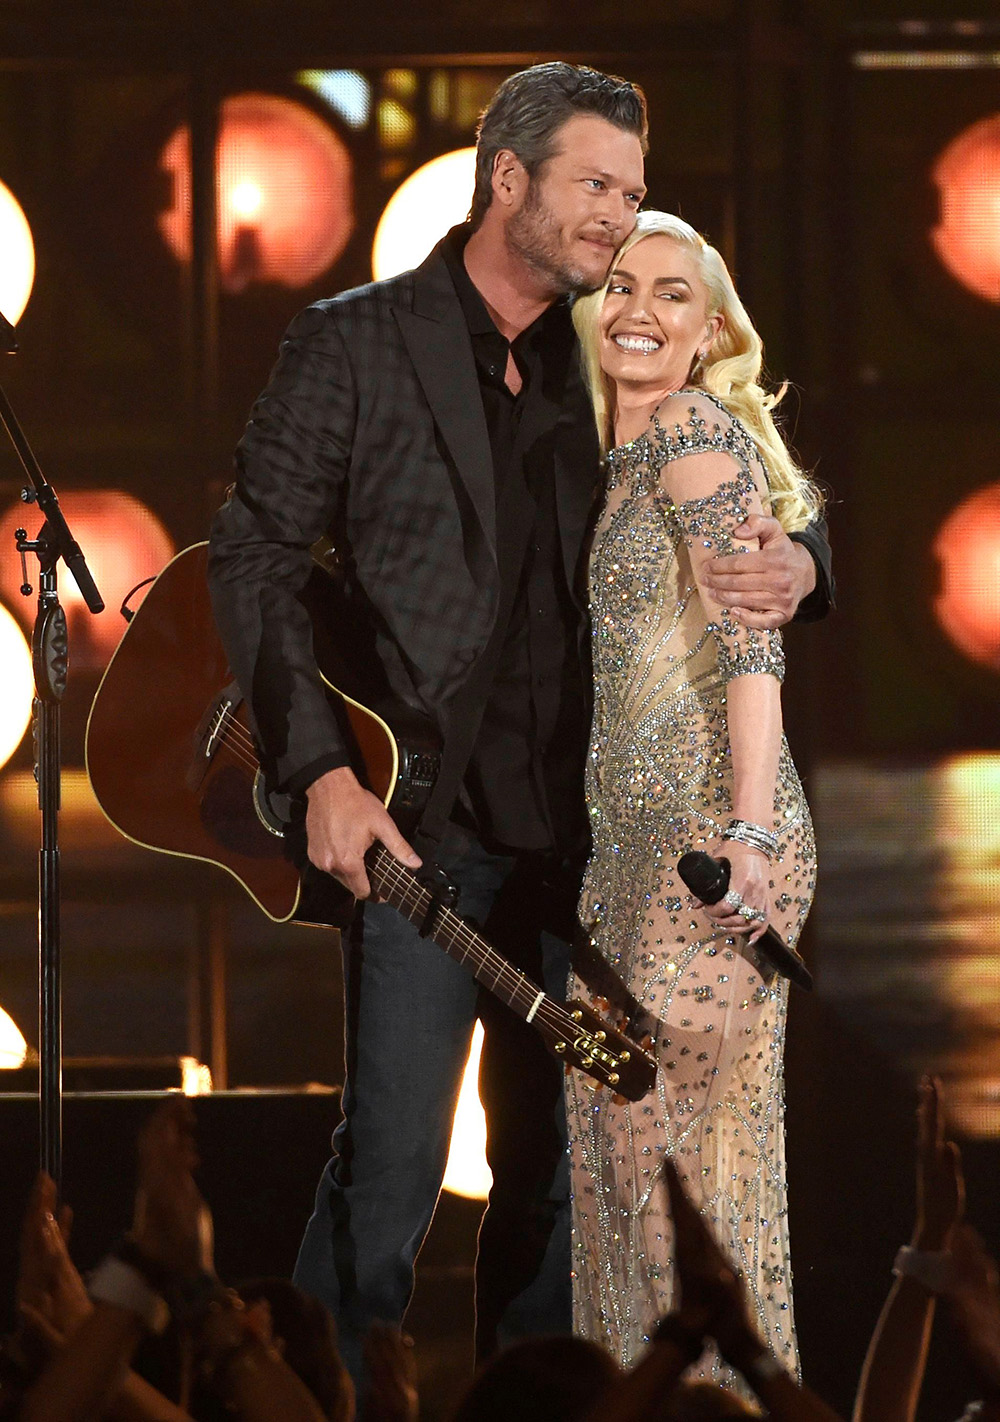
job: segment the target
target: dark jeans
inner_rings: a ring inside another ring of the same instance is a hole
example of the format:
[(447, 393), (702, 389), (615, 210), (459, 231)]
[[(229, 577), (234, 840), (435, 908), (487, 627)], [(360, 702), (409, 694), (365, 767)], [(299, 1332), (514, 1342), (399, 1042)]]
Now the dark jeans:
[[(400, 1322), (412, 1293), (414, 1261), (432, 1218), (447, 1159), (451, 1124), (476, 1015), (485, 1027), (479, 1086), (488, 1126), (487, 1154), (494, 1181), (479, 1237), (476, 1279), (476, 1348), (479, 1361), (521, 1335), (570, 1331), (569, 1190), (560, 1064), (545, 1051), (537, 1034), (387, 904), (367, 905), (344, 940), (347, 1060), (342, 1122), (334, 1136), (335, 1155), (321, 1179), (295, 1270), (295, 1283), (330, 1306), (337, 1320), (344, 1358), (356, 1380), (361, 1379), (363, 1338), (373, 1319)], [(458, 912), (483, 926), (488, 941), (562, 1001), (570, 962), (568, 944), (546, 928), (551, 905), (535, 860), (490, 853), (469, 833), (451, 825), (436, 858), (461, 888)]]

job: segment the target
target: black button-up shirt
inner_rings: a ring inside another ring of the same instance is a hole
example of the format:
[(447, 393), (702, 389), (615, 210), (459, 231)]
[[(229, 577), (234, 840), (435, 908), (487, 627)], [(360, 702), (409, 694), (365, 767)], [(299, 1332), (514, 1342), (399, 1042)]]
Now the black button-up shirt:
[[(476, 702), (482, 707), (481, 721), (465, 776), (462, 803), (485, 840), (510, 849), (577, 853), (586, 842), (586, 824), (582, 785), (589, 721), (589, 700), (579, 641), (582, 612), (566, 585), (557, 519), (554, 446), (565, 381), (577, 351), (568, 304), (558, 301), (511, 343), (498, 331), (466, 270), (462, 256), (467, 234), (461, 231), (443, 249), (470, 333), (493, 459), (497, 507), (497, 551), (500, 586), (499, 610), (493, 634), (465, 690), (465, 708)], [(512, 355), (523, 384), (515, 396), (506, 384), (507, 356)]]

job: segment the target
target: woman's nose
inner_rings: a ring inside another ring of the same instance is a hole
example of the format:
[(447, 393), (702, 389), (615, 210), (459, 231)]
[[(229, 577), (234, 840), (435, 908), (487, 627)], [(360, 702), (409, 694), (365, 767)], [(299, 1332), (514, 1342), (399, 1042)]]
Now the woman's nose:
[(632, 290), (625, 301), (623, 310), (631, 319), (651, 323), (651, 316), (648, 298), (646, 292)]

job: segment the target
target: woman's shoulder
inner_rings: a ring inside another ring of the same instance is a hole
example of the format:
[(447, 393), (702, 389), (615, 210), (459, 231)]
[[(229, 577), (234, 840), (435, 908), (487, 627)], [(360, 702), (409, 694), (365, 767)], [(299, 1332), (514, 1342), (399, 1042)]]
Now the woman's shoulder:
[(741, 424), (720, 399), (694, 387), (674, 392), (662, 402), (652, 419), (652, 436), (664, 458), (676, 458), (685, 454), (716, 451), (729, 452), (745, 441), (746, 433)]

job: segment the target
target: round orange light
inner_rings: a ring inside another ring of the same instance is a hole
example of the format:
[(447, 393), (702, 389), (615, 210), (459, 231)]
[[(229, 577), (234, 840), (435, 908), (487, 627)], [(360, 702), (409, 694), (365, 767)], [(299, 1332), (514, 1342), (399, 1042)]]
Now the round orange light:
[(932, 173), (940, 197), (940, 221), (930, 234), (933, 247), (944, 266), (954, 277), (976, 295), (993, 302), (1000, 302), (1000, 113), (973, 124), (950, 143), (937, 160)]
[[(106, 604), (104, 612), (93, 616), (87, 609), (73, 579), (64, 566), (60, 567), (59, 588), (69, 627), (71, 667), (103, 668), (118, 644), (126, 626), (118, 611), (124, 596), (140, 581), (159, 572), (175, 551), (172, 540), (155, 513), (130, 494), (113, 490), (62, 492), (60, 502), (72, 532), (79, 543)], [(34, 618), (34, 600), (19, 597), (20, 567), (16, 559), (5, 559), (0, 566), (0, 592), (12, 607), (16, 607), (24, 624)], [(0, 547), (10, 547), (15, 527), (25, 524), (34, 535), (30, 511), (19, 502), (0, 519)], [(37, 566), (29, 560), (29, 580), (37, 587)], [(140, 593), (131, 605), (137, 606), (141, 599)]]
[[(312, 111), (291, 100), (258, 92), (226, 98), (221, 107), (217, 152), (218, 258), (221, 285), (230, 293), (239, 293), (252, 283), (274, 283), (294, 288), (308, 285), (330, 267), (341, 254), (353, 230), (352, 166), (349, 151), (331, 127)], [(177, 128), (162, 151), (160, 166), (173, 178), (173, 203), (159, 218), (160, 232), (179, 261), (191, 259), (191, 169), (189, 128)]]
[(976, 491), (956, 507), (941, 526), (932, 547), (940, 565), (940, 591), (934, 602), (934, 612), (941, 627), (958, 650), (978, 664), (1000, 671), (1000, 482)]
[(34, 687), (31, 653), (25, 638), (15, 619), (6, 608), (0, 605), (0, 766), (6, 763), (18, 747), (30, 722)]

